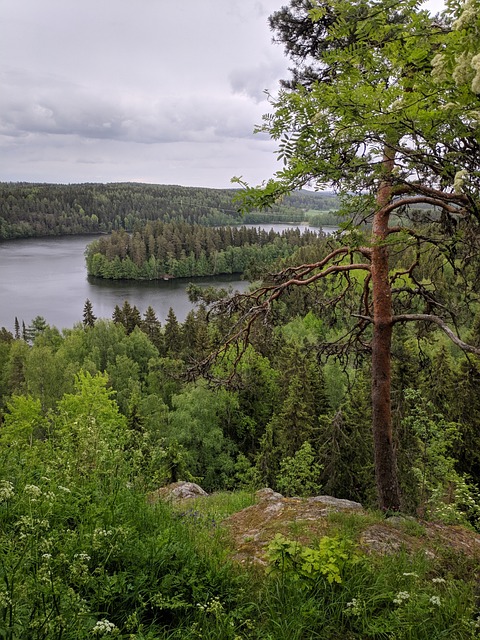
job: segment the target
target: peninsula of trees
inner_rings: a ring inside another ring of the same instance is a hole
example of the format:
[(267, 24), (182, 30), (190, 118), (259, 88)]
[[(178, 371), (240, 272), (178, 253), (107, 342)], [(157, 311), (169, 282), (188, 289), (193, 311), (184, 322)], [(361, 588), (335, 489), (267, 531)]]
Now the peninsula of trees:
[(144, 279), (148, 280), (217, 275), (248, 272), (252, 275), (281, 258), (286, 258), (294, 253), (298, 247), (315, 245), (319, 246), (322, 234), (306, 231), (302, 234), (298, 228), (293, 228), (280, 233), (245, 227), (206, 227), (184, 223), (149, 222), (140, 230), (130, 234), (122, 230), (113, 232), (110, 236), (101, 238), (91, 243), (86, 252), (88, 275), (111, 279)]

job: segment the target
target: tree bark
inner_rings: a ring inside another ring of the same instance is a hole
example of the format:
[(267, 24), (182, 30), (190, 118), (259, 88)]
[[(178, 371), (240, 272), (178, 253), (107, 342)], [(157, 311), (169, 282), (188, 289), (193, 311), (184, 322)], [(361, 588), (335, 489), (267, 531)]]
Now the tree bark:
[(389, 275), (389, 253), (387, 244), (389, 215), (386, 209), (392, 200), (393, 191), (389, 179), (394, 163), (394, 152), (386, 147), (383, 160), (385, 177), (379, 187), (377, 195), (377, 206), (373, 223), (373, 243), (371, 255), (371, 272), (373, 295), (372, 383), (372, 424), (374, 445), (376, 481), (379, 505), (382, 510), (400, 510), (400, 492), (398, 480), (396, 454), (393, 437), (391, 406), (391, 345), (393, 324), (392, 297)]

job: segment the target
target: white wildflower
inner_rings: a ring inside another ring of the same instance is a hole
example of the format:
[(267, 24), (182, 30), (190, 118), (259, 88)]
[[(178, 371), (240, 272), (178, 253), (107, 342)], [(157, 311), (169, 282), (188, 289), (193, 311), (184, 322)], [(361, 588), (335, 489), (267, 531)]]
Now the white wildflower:
[(441, 604), (441, 600), (439, 596), (431, 596), (429, 600), (431, 604), (435, 605), (436, 606), (440, 606)]
[(393, 603), (399, 605), (403, 604), (406, 601), (410, 598), (410, 594), (409, 593), (405, 591), (400, 591), (402, 592), (398, 592), (393, 600)]
[(15, 495), (13, 484), (8, 481), (4, 480), (0, 482), (0, 503), (7, 501)]
[(432, 583), (441, 584), (446, 583), (446, 581), (445, 579), (440, 577), (437, 577), (432, 579)]
[(409, 576), (418, 578), (419, 577), (417, 573), (413, 572), (405, 572), (404, 571), (403, 576)]
[(218, 596), (208, 600), (206, 604), (197, 603), (197, 607), (202, 610), (206, 613), (212, 613), (216, 616), (222, 613), (224, 608)]
[(344, 612), (348, 615), (354, 615), (358, 616), (361, 615), (362, 611), (362, 602), (360, 599), (356, 598), (352, 598), (352, 600), (346, 604), (347, 608)]
[(103, 620), (99, 620), (92, 629), (92, 633), (100, 636), (113, 633), (117, 628), (115, 624), (105, 619)]
[(31, 497), (35, 499), (35, 498), (39, 498), (42, 494), (41, 490), (38, 486), (34, 485), (27, 484), (24, 488), (25, 493)]
[(66, 493), (71, 493), (71, 490), (68, 488), (61, 485), (59, 485), (58, 488), (58, 490), (63, 492)]

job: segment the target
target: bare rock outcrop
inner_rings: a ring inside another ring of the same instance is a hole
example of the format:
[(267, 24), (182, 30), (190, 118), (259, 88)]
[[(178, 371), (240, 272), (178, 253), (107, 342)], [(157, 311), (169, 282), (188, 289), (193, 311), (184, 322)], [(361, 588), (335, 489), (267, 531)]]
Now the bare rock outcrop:
[(174, 503), (182, 502), (183, 501), (209, 495), (197, 484), (192, 482), (180, 481), (160, 488), (149, 494), (148, 499), (151, 504), (162, 500)]
[(382, 554), (399, 553), (402, 549), (410, 552), (423, 551), (428, 557), (435, 557), (437, 545), (480, 561), (480, 535), (463, 527), (418, 521), (408, 516), (398, 516), (384, 520), (370, 514), (357, 502), (326, 496), (318, 496), (307, 498), (287, 498), (269, 488), (256, 492), (257, 503), (238, 512), (223, 521), (229, 532), (233, 543), (235, 560), (264, 565), (266, 549), (277, 532), (306, 546), (326, 535), (334, 535), (335, 525), (332, 521), (332, 514), (350, 514), (357, 519), (357, 529), (356, 542), (366, 554)]
[(307, 498), (287, 498), (269, 488), (259, 490), (256, 494), (257, 503), (227, 518), (224, 522), (232, 537), (236, 550), (235, 557), (241, 561), (252, 561), (264, 564), (264, 554), (267, 546), (276, 533), (281, 533), (288, 537), (293, 537), (300, 542), (308, 542), (312, 537), (320, 537), (324, 535), (327, 527), (326, 516), (333, 512), (346, 511), (363, 512), (362, 505), (357, 502), (335, 498), (330, 496), (319, 496)]

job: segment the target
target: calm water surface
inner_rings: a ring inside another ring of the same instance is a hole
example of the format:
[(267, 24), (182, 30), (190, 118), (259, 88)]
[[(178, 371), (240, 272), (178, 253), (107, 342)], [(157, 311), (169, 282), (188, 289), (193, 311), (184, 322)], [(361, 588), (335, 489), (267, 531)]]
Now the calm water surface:
[[(145, 282), (133, 281), (117, 281), (97, 279), (88, 280), (84, 255), (85, 247), (98, 236), (75, 236), (22, 239), (0, 243), (0, 324), (13, 332), (15, 318), (28, 325), (37, 315), (45, 317), (47, 323), (60, 329), (69, 328), (82, 320), (84, 304), (87, 298), (92, 302), (94, 313), (99, 318), (111, 318), (115, 304), (122, 305), (126, 298), (143, 313), (149, 305), (153, 307), (159, 320), (163, 323), (171, 306), (179, 321), (183, 321), (193, 306), (188, 299), (186, 289), (190, 281), (181, 279), (166, 281)], [(244, 291), (250, 284), (246, 281), (241, 281), (237, 275), (192, 279), (196, 283), (205, 286), (231, 287), (235, 290)], [(291, 229), (293, 225), (273, 224), (247, 225), (280, 232), (285, 229)], [(324, 230), (332, 232), (334, 228)]]
[[(183, 321), (193, 306), (188, 299), (186, 289), (190, 280), (175, 280), (155, 282), (88, 280), (84, 255), (85, 247), (97, 237), (89, 235), (69, 237), (14, 240), (0, 243), (0, 324), (13, 332), (15, 318), (28, 325), (36, 315), (43, 316), (50, 325), (61, 328), (70, 328), (82, 319), (85, 300), (90, 298), (95, 315), (99, 318), (111, 318), (115, 304), (122, 305), (126, 299), (137, 306), (142, 314), (150, 304), (163, 324), (171, 306), (179, 321)], [(237, 275), (197, 279), (201, 286), (216, 285), (242, 291), (248, 287), (248, 282), (240, 280)]]

